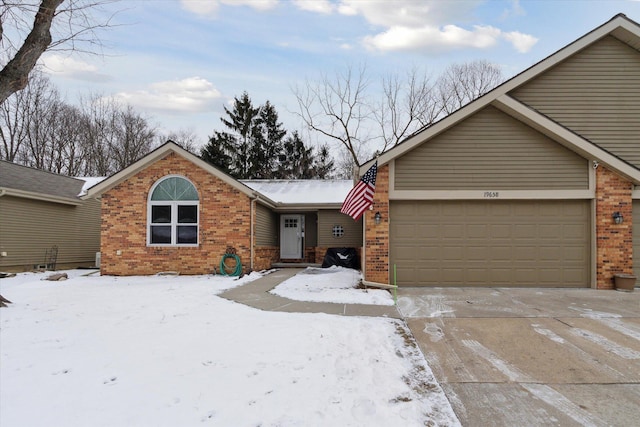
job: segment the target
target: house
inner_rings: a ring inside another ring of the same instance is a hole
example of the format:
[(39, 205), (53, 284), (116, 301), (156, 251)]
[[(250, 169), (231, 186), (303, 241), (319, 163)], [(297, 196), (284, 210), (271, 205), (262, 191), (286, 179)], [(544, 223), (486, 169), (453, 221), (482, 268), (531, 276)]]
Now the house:
[(144, 275), (167, 271), (176, 271), (182, 274), (206, 274), (220, 271), (220, 262), (228, 250), (239, 257), (243, 271), (267, 269), (278, 263), (319, 263), (329, 247), (360, 247), (362, 243), (362, 221), (356, 222), (339, 212), (342, 201), (352, 186), (350, 180), (318, 181), (237, 181), (174, 143), (169, 141), (133, 164), (89, 189), (85, 198), (100, 198), (102, 207), (101, 248), (101, 272), (110, 275)]
[(96, 255), (100, 245), (100, 203), (94, 200), (83, 201), (80, 197), (84, 187), (95, 183), (96, 179), (80, 179), (55, 174), (5, 161), (0, 161), (0, 271), (24, 271), (39, 267), (54, 267), (53, 263), (59, 268), (95, 265)]
[[(528, 286), (611, 288), (613, 275), (634, 273), (640, 277), (640, 25), (621, 14), (450, 115), (379, 156), (374, 210), (365, 213), (363, 267), (366, 280), (409, 286)], [(374, 159), (360, 167), (361, 175), (374, 163)], [(376, 225), (372, 212), (380, 212), (382, 220)]]

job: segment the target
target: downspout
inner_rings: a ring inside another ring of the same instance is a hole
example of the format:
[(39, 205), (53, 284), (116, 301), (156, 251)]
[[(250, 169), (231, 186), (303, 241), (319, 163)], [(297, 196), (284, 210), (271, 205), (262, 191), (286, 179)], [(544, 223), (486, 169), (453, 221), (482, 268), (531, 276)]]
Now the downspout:
[(255, 204), (258, 197), (257, 195), (253, 194), (250, 201), (250, 241), (250, 268), (253, 272), (254, 264), (254, 257), (255, 256), (254, 249), (254, 228)]
[(0, 189), (0, 197), (4, 196), (6, 194), (6, 190), (4, 189)]

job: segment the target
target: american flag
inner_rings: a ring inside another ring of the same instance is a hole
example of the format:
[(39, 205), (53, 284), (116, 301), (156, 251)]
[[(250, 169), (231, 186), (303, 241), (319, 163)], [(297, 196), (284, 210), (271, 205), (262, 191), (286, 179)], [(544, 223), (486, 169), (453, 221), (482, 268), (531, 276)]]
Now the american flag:
[(356, 186), (351, 189), (344, 201), (340, 212), (350, 216), (356, 221), (362, 216), (365, 211), (373, 202), (373, 198), (375, 190), (375, 185), (377, 173), (377, 160), (376, 163), (365, 173)]

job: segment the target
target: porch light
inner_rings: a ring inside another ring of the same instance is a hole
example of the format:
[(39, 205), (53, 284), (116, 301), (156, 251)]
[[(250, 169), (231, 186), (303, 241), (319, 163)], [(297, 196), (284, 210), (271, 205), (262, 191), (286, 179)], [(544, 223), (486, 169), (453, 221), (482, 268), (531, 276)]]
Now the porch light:
[(382, 218), (380, 213), (379, 211), (375, 213), (374, 218), (375, 224), (380, 224)]
[(623, 215), (618, 211), (617, 211), (613, 213), (613, 220), (615, 224), (619, 224), (623, 223), (624, 219)]

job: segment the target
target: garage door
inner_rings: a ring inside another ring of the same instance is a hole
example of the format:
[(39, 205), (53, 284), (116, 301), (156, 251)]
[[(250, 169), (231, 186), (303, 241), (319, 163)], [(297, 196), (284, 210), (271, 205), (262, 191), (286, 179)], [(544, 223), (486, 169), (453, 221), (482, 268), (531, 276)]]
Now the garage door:
[(397, 283), (402, 286), (504, 286), (589, 287), (590, 269), (590, 203), (585, 200), (555, 201), (391, 201), (391, 240), (390, 263), (397, 266)]
[[(633, 211), (633, 251), (634, 269), (634, 273), (636, 277), (640, 277), (640, 200), (634, 200), (632, 205)], [(638, 285), (638, 281), (636, 284)]]

